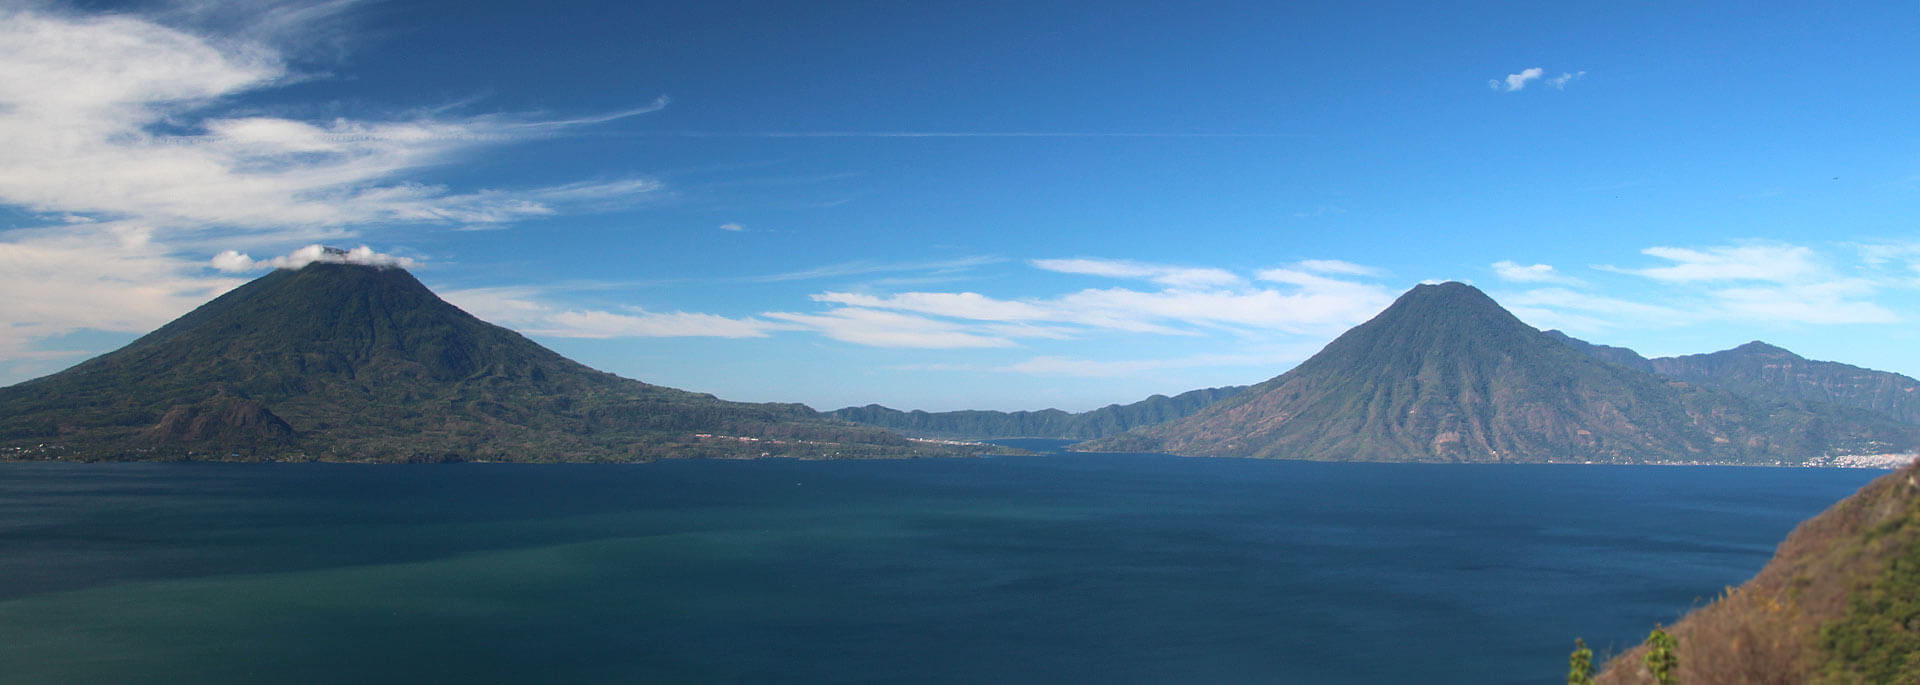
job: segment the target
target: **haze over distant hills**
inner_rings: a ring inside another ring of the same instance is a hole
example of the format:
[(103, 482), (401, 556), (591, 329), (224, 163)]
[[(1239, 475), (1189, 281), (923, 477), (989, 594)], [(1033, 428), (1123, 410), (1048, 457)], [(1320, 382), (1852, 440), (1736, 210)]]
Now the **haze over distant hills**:
[(1792, 464), (1830, 455), (1912, 452), (1920, 443), (1920, 383), (1900, 375), (1805, 359), (1759, 342), (1712, 354), (1656, 359), (1527, 327), (1478, 290), (1459, 283), (1419, 286), (1291, 371), (1254, 386), (1198, 390), (1085, 412), (902, 412), (872, 404), (821, 414), (801, 405), (730, 402), (594, 371), (441, 301), (404, 270), (317, 262), (297, 270), (276, 270), (115, 351), (50, 376), (0, 389), (0, 458), (164, 459), (175, 458), (390, 460), (635, 460), (697, 456), (859, 457), (973, 453), (976, 449), (911, 441), (881, 428), (925, 436), (1097, 438), (1078, 449), (1207, 455), (1378, 461), (1671, 461)]
[(941, 412), (901, 411), (874, 404), (861, 407), (848, 407), (827, 413), (835, 418), (889, 429), (908, 435), (930, 437), (980, 439), (991, 438), (1027, 438), (1092, 439), (1187, 416), (1212, 403), (1243, 390), (1245, 385), (1187, 391), (1172, 397), (1157, 395), (1126, 405), (1115, 404), (1085, 412), (1071, 413), (1056, 409), (1011, 412), (975, 410)]
[(372, 460), (644, 460), (668, 457), (773, 455), (847, 457), (970, 453), (968, 449), (913, 442), (878, 429), (835, 422), (800, 404), (746, 404), (644, 383), (589, 369), (508, 330), (484, 322), (441, 300), (402, 269), (315, 262), (297, 270), (277, 270), (232, 290), (121, 349), (52, 375), (0, 389), (0, 457), (112, 459), (209, 458)]
[[(1793, 362), (1793, 372), (1780, 371), (1778, 348), (1757, 348), (1638, 364), (1632, 351), (1593, 345), (1528, 327), (1474, 287), (1458, 283), (1416, 286), (1375, 318), (1345, 333), (1300, 366), (1183, 418), (1076, 446), (1090, 451), (1163, 451), (1177, 454), (1338, 460), (1518, 462), (1539, 461), (1691, 461), (1737, 463), (1797, 463), (1828, 455), (1910, 452), (1920, 445), (1920, 427), (1883, 411), (1902, 412), (1900, 376), (1836, 365)], [(1658, 375), (1647, 367), (1665, 365), (1680, 377)], [(1714, 379), (1712, 383), (1685, 381), (1686, 376)]]
[(1587, 343), (1553, 330), (1547, 333), (1602, 360), (1680, 380), (1705, 384), (1749, 395), (1769, 395), (1850, 406), (1873, 411), (1907, 423), (1920, 423), (1920, 381), (1901, 375), (1834, 362), (1810, 360), (1778, 347), (1757, 340), (1728, 350), (1711, 353), (1647, 359), (1628, 349)]

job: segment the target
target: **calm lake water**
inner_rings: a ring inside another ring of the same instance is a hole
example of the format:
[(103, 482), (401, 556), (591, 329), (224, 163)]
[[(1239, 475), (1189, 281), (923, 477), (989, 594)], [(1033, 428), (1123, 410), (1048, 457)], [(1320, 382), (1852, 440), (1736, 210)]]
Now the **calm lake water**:
[(614, 465), (440, 465), (0, 464), (0, 680), (24, 682), (1054, 682), (1561, 683), (1574, 636), (1604, 652), (1634, 644), (1653, 626), (1755, 573), (1790, 529), (1883, 471), (1690, 467), (1341, 464), (1121, 455), (1052, 456), (873, 462), (726, 461)]

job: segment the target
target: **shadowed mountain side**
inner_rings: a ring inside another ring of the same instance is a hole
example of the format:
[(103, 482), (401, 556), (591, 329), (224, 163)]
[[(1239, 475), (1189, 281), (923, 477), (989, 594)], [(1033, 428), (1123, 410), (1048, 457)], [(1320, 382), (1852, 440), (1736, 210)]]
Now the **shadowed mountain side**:
[(1172, 397), (1158, 395), (1127, 405), (1115, 404), (1081, 413), (1071, 413), (1055, 409), (1007, 412), (979, 410), (936, 412), (894, 410), (877, 404), (839, 409), (827, 414), (832, 417), (921, 437), (982, 439), (995, 438), (1028, 438), (1093, 439), (1187, 416), (1212, 403), (1243, 390), (1245, 385), (1188, 391)]
[(1750, 401), (1732, 393), (1671, 380), (1596, 359), (1519, 321), (1480, 291), (1460, 283), (1416, 286), (1375, 318), (1347, 332), (1295, 369), (1177, 420), (1075, 446), (1091, 451), (1153, 451), (1192, 455), (1370, 461), (1702, 461), (1744, 463), (1794, 463), (1826, 454), (1902, 452), (1920, 444), (1920, 429), (1853, 408)]
[[(1683, 618), (1668, 630), (1677, 641), (1678, 682), (1702, 685), (1751, 685), (1817, 683), (1920, 683), (1920, 632), (1912, 629), (1920, 617), (1920, 488), (1916, 466), (1910, 465), (1878, 479), (1795, 529), (1779, 546), (1773, 559), (1751, 580)], [(1644, 645), (1611, 658), (1596, 682), (1611, 685), (1655, 682), (1643, 664)]]
[(439, 299), (404, 270), (318, 262), (300, 270), (276, 270), (234, 290), (120, 349), (52, 375), (0, 389), (0, 458), (152, 459), (186, 457), (369, 460), (638, 460), (683, 456), (886, 456), (954, 450), (917, 444), (877, 429), (830, 420), (800, 404), (746, 404), (638, 382), (587, 368), (506, 329), (483, 322)]

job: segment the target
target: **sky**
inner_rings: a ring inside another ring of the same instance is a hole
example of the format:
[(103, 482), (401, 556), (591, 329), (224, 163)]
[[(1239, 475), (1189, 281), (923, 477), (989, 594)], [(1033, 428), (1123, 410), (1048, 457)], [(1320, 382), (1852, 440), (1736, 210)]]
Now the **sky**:
[(876, 403), (902, 409), (1088, 409), (1204, 387), (1254, 383), (1284, 372), (1418, 283), (1456, 279), (1479, 286), (1529, 324), (1655, 356), (1711, 352), (1758, 339), (1816, 358), (1920, 376), (1920, 165), (1920, 3), (1002, 2), (272, 2), (0, 2), (0, 385), (37, 377), (112, 350), (254, 277), (315, 258), (318, 244), (354, 250), (346, 259), (406, 268), (445, 299), (599, 370), (733, 400), (802, 402), (821, 410)]

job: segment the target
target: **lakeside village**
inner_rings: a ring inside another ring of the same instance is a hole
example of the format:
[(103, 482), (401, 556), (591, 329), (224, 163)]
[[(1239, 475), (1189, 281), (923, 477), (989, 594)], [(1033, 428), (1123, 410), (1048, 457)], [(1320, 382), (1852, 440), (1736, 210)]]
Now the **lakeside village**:
[[(1815, 457), (1799, 463), (1753, 464), (1763, 466), (1817, 468), (1850, 468), (1895, 470), (1920, 460), (1920, 453), (1890, 453), (1886, 454), (1850, 454)], [(42, 443), (37, 445), (0, 447), (0, 461), (63, 461), (68, 447), (54, 443)], [(725, 436), (699, 432), (693, 436), (697, 439), (746, 443), (766, 443), (770, 445), (786, 445), (789, 441), (743, 436)], [(985, 442), (907, 437), (909, 441), (926, 444), (961, 446), (984, 446), (990, 444)], [(1702, 466), (1727, 465), (1723, 462), (1689, 461), (1685, 462), (1645, 462), (1660, 465)], [(762, 452), (761, 457), (777, 456), (770, 452)], [(1585, 464), (1608, 463), (1585, 460)]]
[[(839, 443), (823, 443), (808, 441), (793, 441), (746, 436), (729, 436), (706, 433), (696, 433), (692, 436), (699, 440), (708, 441), (737, 442), (742, 444), (763, 443), (772, 446), (788, 445), (793, 444), (835, 445)], [(908, 441), (923, 444), (957, 446), (990, 446), (989, 443), (982, 442), (908, 437), (903, 436)], [(776, 457), (781, 456), (769, 451), (760, 453), (759, 457)]]

